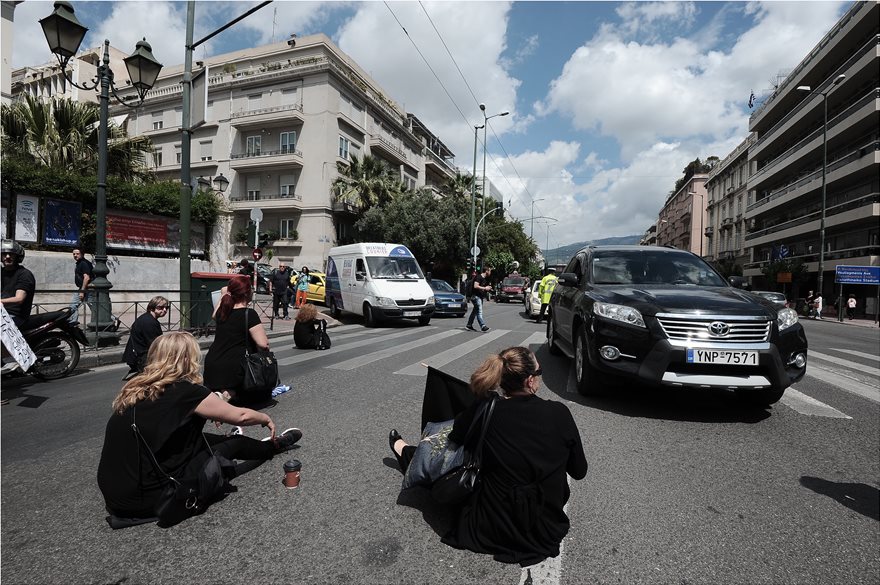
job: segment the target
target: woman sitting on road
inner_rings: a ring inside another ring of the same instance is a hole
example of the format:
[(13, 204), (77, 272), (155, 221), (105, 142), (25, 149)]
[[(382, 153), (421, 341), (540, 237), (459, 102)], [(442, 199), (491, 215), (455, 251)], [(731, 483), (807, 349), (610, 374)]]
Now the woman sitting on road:
[(317, 309), (314, 304), (307, 303), (301, 307), (296, 315), (293, 334), (296, 347), (300, 349), (317, 349), (323, 335), (326, 335), (326, 321), (319, 318)]
[[(570, 495), (566, 474), (576, 479), (583, 479), (587, 472), (587, 464), (578, 429), (568, 408), (561, 402), (541, 399), (535, 395), (540, 386), (541, 369), (533, 352), (523, 347), (511, 347), (487, 358), (470, 377), (470, 389), (479, 399), (455, 418), (448, 442), (461, 445), (483, 400), (491, 399), (496, 392), (500, 395), (489, 423), (483, 448), (480, 480), (474, 493), (460, 511), (456, 527), (441, 540), (452, 547), (493, 555), (497, 561), (528, 566), (558, 555), (561, 542), (569, 530), (569, 520), (563, 508)], [(405, 471), (417, 449), (407, 444), (393, 428), (389, 435), (389, 442), (401, 468)]]
[(253, 297), (253, 289), (249, 280), (238, 277), (232, 279), (224, 290), (214, 315), (217, 325), (214, 340), (205, 357), (204, 385), (230, 399), (234, 404), (245, 405), (263, 404), (271, 400), (271, 394), (245, 395), (241, 392), (245, 374), (243, 362), (246, 349), (252, 353), (258, 348), (268, 350), (269, 346), (268, 338), (258, 313), (247, 306)]
[[(230, 405), (201, 384), (199, 344), (191, 334), (178, 331), (159, 336), (150, 347), (145, 370), (127, 383), (113, 401), (113, 413), (107, 425), (97, 478), (108, 512), (119, 519), (149, 519), (155, 516), (155, 506), (167, 480), (156, 471), (147, 451), (141, 447), (132, 429), (133, 420), (165, 472), (173, 477), (189, 477), (203, 466), (209, 454), (205, 439), (214, 451), (230, 459), (245, 460), (235, 468), (234, 476), (292, 447), (302, 436), (300, 429), (290, 428), (277, 437), (275, 424), (267, 414)], [(201, 433), (207, 419), (243, 426), (261, 425), (269, 429), (271, 435), (262, 441), (240, 435), (224, 436)]]

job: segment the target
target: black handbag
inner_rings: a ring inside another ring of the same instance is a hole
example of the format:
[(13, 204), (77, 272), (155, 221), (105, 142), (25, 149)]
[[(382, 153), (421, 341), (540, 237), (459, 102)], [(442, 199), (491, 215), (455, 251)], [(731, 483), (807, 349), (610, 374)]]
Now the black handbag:
[[(487, 429), (495, 406), (496, 398), (492, 397), (482, 405), (471, 424), (462, 447), (464, 454), (462, 465), (439, 478), (432, 484), (431, 491), (432, 497), (437, 501), (444, 504), (460, 504), (470, 497), (478, 485), (482, 458), (482, 449)], [(473, 435), (479, 428), (479, 437), (476, 444), (472, 446)]]
[(214, 453), (203, 433), (202, 435), (208, 448), (207, 452), (189, 464), (186, 469), (196, 471), (179, 479), (168, 474), (159, 464), (153, 452), (140, 432), (135, 421), (135, 407), (132, 407), (132, 430), (149, 455), (156, 472), (165, 479), (166, 484), (157, 501), (154, 510), (160, 527), (169, 527), (177, 524), (190, 517), (203, 513), (211, 503), (230, 490), (229, 479), (234, 470), (234, 463), (225, 457)]
[(253, 353), (248, 350), (249, 341), (248, 310), (246, 306), (245, 355), (243, 360), (244, 376), (241, 390), (244, 395), (250, 397), (264, 397), (268, 400), (271, 395), (271, 391), (279, 384), (279, 372), (277, 360), (274, 353), (268, 350), (259, 349)]

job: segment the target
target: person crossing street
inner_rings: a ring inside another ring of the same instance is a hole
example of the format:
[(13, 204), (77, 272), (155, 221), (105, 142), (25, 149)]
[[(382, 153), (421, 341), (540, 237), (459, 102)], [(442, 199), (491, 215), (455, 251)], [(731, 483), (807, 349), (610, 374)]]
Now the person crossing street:
[(484, 333), (490, 329), (485, 323), (483, 317), (482, 305), (492, 287), (489, 283), (488, 279), (492, 272), (492, 268), (488, 266), (483, 269), (482, 273), (475, 275), (472, 280), (470, 298), (473, 308), (470, 314), (466, 327), (468, 330), (475, 331), (473, 325), (475, 318)]

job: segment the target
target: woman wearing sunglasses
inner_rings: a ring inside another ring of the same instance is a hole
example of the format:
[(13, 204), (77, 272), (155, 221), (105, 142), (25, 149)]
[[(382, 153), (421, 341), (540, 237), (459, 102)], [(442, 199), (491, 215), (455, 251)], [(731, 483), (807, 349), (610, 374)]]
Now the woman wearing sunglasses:
[[(479, 553), (492, 554), (497, 561), (528, 566), (558, 555), (560, 544), (571, 524), (563, 508), (570, 495), (567, 476), (582, 480), (587, 472), (587, 463), (577, 426), (567, 406), (560, 401), (540, 399), (536, 394), (540, 387), (542, 370), (533, 351), (520, 346), (509, 348), (487, 358), (470, 377), (470, 389), (479, 399), (455, 418), (448, 442), (461, 445), (483, 400), (497, 393), (501, 398), (496, 403), (485, 437), (479, 483), (475, 491), (459, 512), (456, 526), (442, 539), (445, 544)], [(417, 448), (405, 443), (395, 429), (389, 434), (389, 442), (402, 470), (406, 470)]]

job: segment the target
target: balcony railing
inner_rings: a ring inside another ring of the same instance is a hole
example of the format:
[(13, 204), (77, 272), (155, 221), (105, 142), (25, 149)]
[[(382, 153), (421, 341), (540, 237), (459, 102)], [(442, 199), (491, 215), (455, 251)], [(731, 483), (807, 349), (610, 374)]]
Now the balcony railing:
[(234, 160), (242, 159), (288, 155), (294, 155), (302, 158), (302, 152), (291, 148), (286, 149), (272, 150), (263, 150), (240, 153), (232, 153), (229, 157)]
[[(864, 257), (871, 256), (880, 256), (880, 246), (865, 246), (843, 249), (829, 251), (824, 254), (824, 261)], [(786, 259), (800, 259), (803, 263), (814, 262), (819, 262), (819, 252), (814, 252), (808, 254), (788, 256)], [(772, 260), (763, 260), (745, 264), (743, 268), (750, 269), (759, 269), (769, 264)]]
[(232, 120), (239, 118), (277, 112), (290, 111), (294, 110), (302, 113), (303, 109), (302, 104), (287, 104), (278, 106), (262, 108), (251, 110), (246, 110), (234, 112), (230, 116)]
[[(762, 237), (771, 233), (779, 232), (820, 219), (821, 210), (816, 210), (801, 217), (773, 225), (757, 231), (746, 234), (745, 239), (750, 240)], [(840, 204), (832, 206), (826, 207), (826, 217), (828, 217), (844, 212), (870, 205), (880, 203), (880, 195), (876, 192), (860, 198)]]
[(229, 197), (230, 202), (262, 201), (263, 200), (291, 200), (302, 201), (302, 195), (296, 193), (290, 194), (280, 194), (282, 193), (272, 194), (264, 193), (261, 191), (258, 195), (240, 194), (234, 194)]

